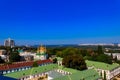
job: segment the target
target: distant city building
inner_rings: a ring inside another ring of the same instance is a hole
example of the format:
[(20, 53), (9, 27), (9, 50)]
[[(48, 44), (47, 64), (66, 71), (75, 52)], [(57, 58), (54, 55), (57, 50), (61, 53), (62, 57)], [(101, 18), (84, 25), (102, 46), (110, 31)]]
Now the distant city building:
[(6, 40), (5, 39), (4, 46), (13, 47), (15, 46), (15, 41), (9, 38)]
[(120, 47), (120, 44), (118, 44), (118, 47)]
[(118, 47), (118, 43), (114, 43), (114, 46), (117, 47)]

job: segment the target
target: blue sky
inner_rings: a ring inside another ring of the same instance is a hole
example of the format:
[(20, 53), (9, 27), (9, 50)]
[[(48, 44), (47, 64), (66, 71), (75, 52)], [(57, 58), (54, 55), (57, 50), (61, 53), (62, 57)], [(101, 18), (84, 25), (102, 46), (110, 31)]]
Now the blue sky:
[(14, 39), (17, 43), (18, 44), (40, 44), (38, 43), (47, 44), (69, 44), (90, 43), (111, 43), (116, 42), (120, 43), (120, 1), (118, 0), (0, 0), (0, 44), (3, 44), (3, 42), (6, 38), (10, 37)]

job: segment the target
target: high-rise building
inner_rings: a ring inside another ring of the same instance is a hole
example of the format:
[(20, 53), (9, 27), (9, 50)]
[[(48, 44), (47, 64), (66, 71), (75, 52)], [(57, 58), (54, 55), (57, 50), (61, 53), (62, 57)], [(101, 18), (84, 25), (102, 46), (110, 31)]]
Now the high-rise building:
[(5, 39), (4, 46), (13, 47), (15, 46), (15, 44), (14, 40), (13, 40), (9, 38), (6, 40)]
[(118, 43), (113, 43), (115, 47), (118, 47)]

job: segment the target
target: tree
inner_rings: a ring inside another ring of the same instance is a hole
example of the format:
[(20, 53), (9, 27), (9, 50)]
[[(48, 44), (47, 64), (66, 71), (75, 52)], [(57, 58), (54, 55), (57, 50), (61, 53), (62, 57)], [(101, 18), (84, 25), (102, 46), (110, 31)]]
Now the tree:
[(33, 67), (38, 67), (39, 66), (37, 62), (35, 61), (32, 66)]
[(106, 72), (104, 70), (104, 80), (106, 80)]
[(63, 57), (63, 55), (62, 51), (57, 51), (56, 56), (59, 57)]
[(106, 63), (111, 64), (112, 64), (112, 61), (111, 57), (105, 54), (99, 54), (101, 55), (97, 56), (97, 61)]
[(0, 63), (4, 63), (4, 61), (1, 57), (0, 55)]
[(53, 63), (57, 63), (57, 58), (54, 58), (53, 61)]
[(98, 51), (97, 49), (98, 54), (104, 54), (102, 47), (103, 46), (98, 46)]
[(10, 62), (16, 62), (20, 61), (20, 56), (18, 52), (16, 51), (17, 52), (12, 52), (10, 53), (10, 57), (9, 58)]
[(85, 61), (82, 56), (78, 55), (79, 54), (75, 54), (73, 55), (69, 55), (63, 58), (63, 65), (66, 67), (75, 69), (79, 70), (83, 70), (87, 69), (87, 67)]
[(101, 70), (100, 76), (102, 77), (102, 72)]
[(117, 56), (115, 56), (114, 61), (117, 62)]
[(67, 49), (63, 50), (63, 57), (70, 55), (77, 54), (79, 53), (79, 50), (77, 48), (73, 48), (69, 47), (70, 48), (65, 48)]
[(110, 56), (111, 58), (113, 61), (113, 56), (112, 52)]

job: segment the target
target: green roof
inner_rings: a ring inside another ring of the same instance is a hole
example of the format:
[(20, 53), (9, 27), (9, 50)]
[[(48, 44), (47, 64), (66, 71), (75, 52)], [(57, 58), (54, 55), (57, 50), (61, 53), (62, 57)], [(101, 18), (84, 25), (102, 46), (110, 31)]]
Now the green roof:
[(3, 76), (5, 76), (15, 78), (17, 79), (23, 77), (24, 76), (31, 75), (44, 72), (49, 71), (53, 69), (58, 67), (57, 64), (49, 64), (49, 65), (37, 67), (35, 67), (31, 69), (17, 72), (10, 73)]
[(58, 70), (59, 69), (72, 73), (74, 73), (78, 72), (78, 70), (70, 68), (66, 68), (62, 66), (58, 66)]
[(86, 60), (86, 63), (88, 67), (95, 66), (93, 67), (105, 70), (112, 70), (120, 66), (120, 65), (116, 63), (110, 64), (105, 63), (101, 62), (91, 61)]
[(54, 80), (84, 80), (82, 79), (87, 80), (96, 80), (100, 78), (101, 78), (95, 70), (91, 69), (90, 70), (78, 71), (74, 73), (71, 75), (69, 75), (57, 78), (53, 79)]
[(42, 53), (37, 53), (36, 55), (40, 56), (43, 55), (47, 55), (44, 53), (40, 54)]

